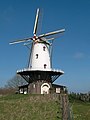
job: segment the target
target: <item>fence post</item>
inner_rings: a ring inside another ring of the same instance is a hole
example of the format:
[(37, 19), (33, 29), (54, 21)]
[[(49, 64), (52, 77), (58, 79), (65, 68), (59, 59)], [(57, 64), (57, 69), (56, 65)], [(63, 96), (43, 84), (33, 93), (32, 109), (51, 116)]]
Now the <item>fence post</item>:
[(68, 94), (61, 94), (61, 100), (60, 100), (62, 112), (62, 120), (70, 120), (70, 112), (69, 105)]

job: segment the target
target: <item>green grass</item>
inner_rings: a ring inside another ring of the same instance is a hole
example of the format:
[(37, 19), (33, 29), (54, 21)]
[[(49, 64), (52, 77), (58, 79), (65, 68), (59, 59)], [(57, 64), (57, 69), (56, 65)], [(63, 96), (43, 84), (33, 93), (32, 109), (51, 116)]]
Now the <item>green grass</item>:
[[(59, 99), (54, 96), (44, 95), (29, 95), (13, 94), (15, 95), (10, 95), (0, 96), (0, 120), (61, 120), (61, 119), (62, 116), (60, 107), (61, 108), (60, 104), (58, 100)], [(79, 100), (73, 99), (75, 98), (70, 98), (70, 103), (73, 114), (72, 113), (73, 119), (71, 120), (90, 120), (90, 102), (83, 102)]]
[(52, 99), (52, 98), (48, 96), (36, 95), (7, 95), (9, 96), (4, 96), (0, 97), (0, 120), (59, 120), (61, 116), (60, 113), (60, 106), (57, 100), (56, 99)]
[(73, 99), (71, 103), (71, 107), (72, 106), (71, 108), (73, 113), (73, 120), (90, 120), (90, 102), (85, 102), (78, 100)]

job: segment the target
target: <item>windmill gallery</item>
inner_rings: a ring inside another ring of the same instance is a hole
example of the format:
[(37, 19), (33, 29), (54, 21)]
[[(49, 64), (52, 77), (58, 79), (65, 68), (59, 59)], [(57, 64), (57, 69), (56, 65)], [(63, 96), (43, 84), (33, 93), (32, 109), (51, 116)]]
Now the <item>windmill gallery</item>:
[(40, 94), (48, 94), (50, 93), (52, 89), (57, 93), (59, 93), (62, 91), (60, 90), (65, 90), (66, 86), (56, 85), (52, 83), (60, 76), (64, 73), (62, 70), (58, 70), (52, 69), (51, 60), (51, 52), (50, 54), (52, 44), (51, 43), (57, 36), (65, 31), (65, 29), (58, 30), (53, 32), (50, 32), (45, 34), (37, 35), (38, 25), (40, 17), (40, 9), (38, 8), (37, 10), (35, 22), (33, 34), (35, 35), (33, 37), (27, 38), (24, 39), (11, 42), (9, 43), (11, 44), (15, 44), (23, 42), (28, 46), (29, 45), (31, 46), (28, 67), (21, 70), (18, 70), (17, 73), (18, 74), (24, 78), (28, 83), (27, 85), (19, 86), (19, 93), (23, 93)]

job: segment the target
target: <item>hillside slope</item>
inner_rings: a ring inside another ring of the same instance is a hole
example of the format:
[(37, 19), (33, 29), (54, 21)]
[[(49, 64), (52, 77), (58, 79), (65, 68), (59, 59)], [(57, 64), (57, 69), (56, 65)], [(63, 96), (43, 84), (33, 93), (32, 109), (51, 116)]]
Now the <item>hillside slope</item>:
[(60, 120), (61, 118), (60, 109), (60, 105), (58, 100), (57, 97), (53, 97), (46, 95), (42, 96), (44, 95), (10, 95), (6, 96), (1, 96), (0, 99), (0, 120)]

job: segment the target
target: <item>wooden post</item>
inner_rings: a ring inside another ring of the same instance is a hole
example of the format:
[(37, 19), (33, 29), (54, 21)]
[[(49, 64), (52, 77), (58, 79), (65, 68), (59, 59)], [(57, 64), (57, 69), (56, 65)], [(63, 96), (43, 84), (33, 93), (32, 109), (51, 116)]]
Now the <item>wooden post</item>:
[(62, 108), (61, 106), (62, 112), (62, 120), (70, 120), (69, 117), (69, 104), (68, 95), (66, 94), (61, 94), (61, 104)]

